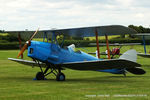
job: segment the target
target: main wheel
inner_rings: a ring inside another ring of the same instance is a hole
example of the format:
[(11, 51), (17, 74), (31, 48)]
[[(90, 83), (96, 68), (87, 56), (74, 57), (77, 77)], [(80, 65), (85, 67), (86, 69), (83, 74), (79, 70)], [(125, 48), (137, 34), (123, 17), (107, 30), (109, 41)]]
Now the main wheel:
[(36, 75), (36, 79), (39, 80), (44, 80), (44, 74), (42, 72), (38, 72)]
[(56, 77), (56, 80), (59, 81), (65, 81), (65, 75), (62, 73), (58, 73)]

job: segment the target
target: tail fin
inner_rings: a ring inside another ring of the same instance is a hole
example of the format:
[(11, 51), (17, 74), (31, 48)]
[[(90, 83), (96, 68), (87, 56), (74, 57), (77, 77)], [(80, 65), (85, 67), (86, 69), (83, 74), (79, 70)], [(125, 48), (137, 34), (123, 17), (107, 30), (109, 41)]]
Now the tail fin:
[(119, 59), (123, 59), (131, 61), (136, 62), (137, 58), (137, 54), (136, 50), (132, 49), (130, 50), (129, 50), (122, 54), (119, 58)]
[[(136, 50), (132, 49), (127, 51), (125, 53), (119, 57), (119, 59), (123, 59), (131, 61), (136, 62), (137, 58), (137, 54)], [(126, 68), (127, 71), (133, 74), (140, 75), (144, 74), (147, 72), (142, 69), (142, 68), (134, 66), (136, 67), (134, 68)]]

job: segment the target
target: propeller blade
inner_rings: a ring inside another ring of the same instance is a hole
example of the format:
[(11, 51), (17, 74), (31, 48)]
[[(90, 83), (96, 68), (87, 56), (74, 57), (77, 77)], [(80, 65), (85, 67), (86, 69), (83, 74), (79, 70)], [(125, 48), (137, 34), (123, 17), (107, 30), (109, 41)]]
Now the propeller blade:
[(29, 40), (30, 42), (32, 40), (39, 30), (39, 27), (31, 37)]
[[(20, 51), (22, 47), (22, 44), (20, 32), (18, 34), (19, 46)], [(23, 59), (23, 53), (21, 56), (21, 59)]]
[(20, 55), (22, 55), (25, 50), (26, 48), (27, 50), (27, 46), (29, 45), (25, 44), (19, 53), (17, 57), (18, 59)]
[(31, 41), (37, 33), (39, 30), (39, 28), (38, 28), (28, 41), (25, 43), (23, 47), (19, 53), (17, 57), (18, 59), (22, 54), (23, 56), (23, 52), (27, 49), (29, 43), (30, 45)]

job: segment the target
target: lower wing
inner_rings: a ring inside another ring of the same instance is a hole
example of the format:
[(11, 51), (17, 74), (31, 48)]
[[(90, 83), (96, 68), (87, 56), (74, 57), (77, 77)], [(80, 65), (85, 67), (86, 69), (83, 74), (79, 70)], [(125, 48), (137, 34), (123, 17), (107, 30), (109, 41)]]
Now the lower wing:
[[(129, 61), (130, 60), (118, 59), (112, 59), (110, 60), (105, 60), (91, 61), (77, 62), (67, 63), (59, 64), (56, 66), (60, 66), (64, 68), (68, 68), (78, 70), (91, 70), (95, 71), (97, 70), (112, 69), (125, 69), (130, 72), (134, 74), (144, 74), (145, 72), (144, 70), (140, 68), (141, 65), (135, 62)], [(20, 59), (8, 58), (9, 60), (20, 63), (26, 65), (33, 66), (37, 66), (38, 68), (40, 63), (41, 68), (42, 67), (46, 67), (46, 64), (41, 62), (37, 63), (35, 61), (31, 61)]]
[(32, 66), (37, 66), (38, 67), (40, 63), (41, 68), (42, 67), (45, 67), (46, 64), (41, 62), (39, 62), (39, 64), (34, 61), (25, 60), (21, 59), (9, 58), (7, 59), (9, 60), (20, 63), (21, 64)]
[(112, 59), (108, 60), (105, 60), (91, 61), (75, 62), (66, 63), (58, 64), (59, 65), (63, 67), (77, 70), (100, 70), (109, 69), (113, 69), (120, 68), (118, 69), (122, 68), (120, 69), (125, 68), (133, 68), (140, 67), (141, 65), (135, 62), (129, 61), (130, 60), (118, 59)]
[[(61, 66), (61, 67), (73, 69), (78, 70), (100, 70), (107, 69), (122, 68), (131, 68), (140, 67), (141, 65), (135, 62), (129, 61), (130, 60), (118, 59), (111, 59), (109, 60), (104, 60), (90, 61), (74, 62), (67, 63), (57, 64), (57, 66)], [(8, 59), (25, 65), (34, 66), (39, 66), (38, 63), (37, 63), (34, 61), (25, 60), (21, 59), (8, 58)], [(39, 63), (43, 68), (45, 65), (45, 63), (39, 62)]]

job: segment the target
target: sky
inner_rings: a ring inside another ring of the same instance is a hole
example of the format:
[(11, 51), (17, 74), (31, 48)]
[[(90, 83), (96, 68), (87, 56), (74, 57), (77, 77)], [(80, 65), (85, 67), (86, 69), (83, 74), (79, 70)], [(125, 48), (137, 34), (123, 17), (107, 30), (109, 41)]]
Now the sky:
[(44, 29), (50, 29), (55, 28), (59, 29), (66, 28), (72, 28), (83, 27), (94, 26), (115, 25), (122, 25), (127, 26), (131, 24), (139, 26), (140, 25), (141, 25), (145, 27), (150, 27), (150, 0), (0, 0), (0, 30), (10, 31), (15, 30), (26, 30), (24, 29), (32, 30), (36, 30), (37, 28)]

